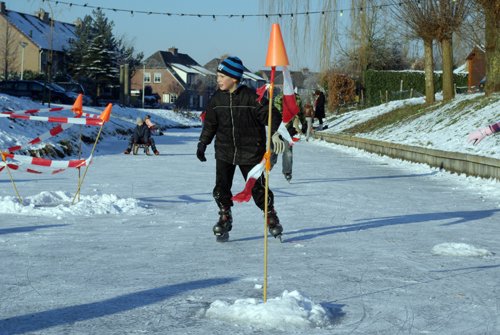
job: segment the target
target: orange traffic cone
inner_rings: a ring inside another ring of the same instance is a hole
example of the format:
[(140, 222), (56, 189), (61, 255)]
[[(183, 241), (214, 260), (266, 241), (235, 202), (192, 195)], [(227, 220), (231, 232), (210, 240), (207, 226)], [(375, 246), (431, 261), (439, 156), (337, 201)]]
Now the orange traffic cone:
[(265, 66), (271, 67), (278, 66), (285, 66), (289, 65), (289, 62), (285, 47), (282, 36), (279, 24), (274, 23), (272, 26), (268, 47), (268, 49)]
[(99, 118), (104, 122), (108, 122), (109, 120), (112, 109), (112, 105), (110, 102), (105, 109), (100, 115)]
[(83, 102), (83, 95), (81, 94), (79, 94), (73, 105), (72, 109), (71, 109), (78, 117), (82, 115), (83, 107), (82, 108)]

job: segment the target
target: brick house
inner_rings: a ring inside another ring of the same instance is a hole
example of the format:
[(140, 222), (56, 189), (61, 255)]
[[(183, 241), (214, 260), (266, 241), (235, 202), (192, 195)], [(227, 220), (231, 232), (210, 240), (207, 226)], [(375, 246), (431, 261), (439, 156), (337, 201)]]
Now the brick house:
[(142, 68), (138, 68), (131, 79), (131, 89), (135, 91), (140, 91), (144, 88), (145, 92), (158, 96), (161, 104), (175, 104), (180, 107), (201, 110), (205, 107), (209, 97), (215, 88), (215, 73), (212, 72), (201, 66), (192, 58), (188, 54), (179, 53), (177, 48), (172, 47), (165, 51), (157, 51), (145, 60)]
[[(298, 71), (290, 71), (292, 82), (296, 91), (300, 96), (303, 101), (307, 100), (308, 101), (312, 99), (312, 93), (314, 89), (318, 88), (318, 83), (319, 73), (313, 72), (306, 68), (304, 68)], [(281, 70), (277, 70), (275, 76), (275, 94), (277, 95), (281, 94), (283, 87), (283, 74)], [(271, 70), (262, 70), (258, 72), (265, 80), (269, 81), (271, 76)]]
[(6, 9), (6, 3), (2, 1), (0, 4), (0, 60), (0, 75), (4, 76), (8, 73), (17, 73), (21, 74), (21, 70), (25, 71), (29, 70), (36, 73), (47, 72), (49, 63), (51, 66), (51, 74), (65, 70), (65, 48), (67, 48), (70, 40), (76, 38), (75, 33), (76, 25), (53, 20), (49, 17), (48, 13), (42, 10), (33, 15), (13, 11)]
[[(255, 73), (252, 73), (249, 69), (244, 66), (244, 71), (242, 79), (242, 83), (246, 85), (255, 89), (265, 84), (266, 80), (261, 76)], [(221, 58), (215, 58), (210, 61), (204, 65), (205, 68), (214, 73), (216, 73), (219, 65), (223, 59)]]

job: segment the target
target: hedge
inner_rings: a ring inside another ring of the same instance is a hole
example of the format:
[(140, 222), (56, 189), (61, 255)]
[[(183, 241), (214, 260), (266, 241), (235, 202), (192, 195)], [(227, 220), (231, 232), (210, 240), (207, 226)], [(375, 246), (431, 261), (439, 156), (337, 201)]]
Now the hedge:
[[(406, 92), (413, 90), (413, 96), (425, 95), (425, 75), (423, 71), (383, 71), (367, 70), (365, 74), (365, 97), (367, 105), (377, 105), (386, 101), (386, 92), (388, 92), (388, 100), (396, 100), (409, 97), (409, 93), (404, 96), (398, 95), (401, 88), (401, 80), (403, 80), (403, 91)], [(467, 86), (467, 74), (454, 74), (454, 82), (457, 87)], [(442, 86), (441, 73), (434, 73), (434, 82), (435, 92), (442, 91)]]

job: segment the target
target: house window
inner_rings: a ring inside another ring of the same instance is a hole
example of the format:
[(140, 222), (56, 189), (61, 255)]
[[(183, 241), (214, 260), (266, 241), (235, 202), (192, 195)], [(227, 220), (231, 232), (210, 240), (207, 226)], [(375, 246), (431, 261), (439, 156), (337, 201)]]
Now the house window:
[(151, 83), (151, 73), (147, 72), (145, 72), (144, 75), (144, 83)]
[(163, 94), (162, 102), (165, 103), (175, 103), (176, 99), (177, 99), (177, 95), (173, 94)]
[(154, 73), (154, 83), (161, 83), (161, 73)]

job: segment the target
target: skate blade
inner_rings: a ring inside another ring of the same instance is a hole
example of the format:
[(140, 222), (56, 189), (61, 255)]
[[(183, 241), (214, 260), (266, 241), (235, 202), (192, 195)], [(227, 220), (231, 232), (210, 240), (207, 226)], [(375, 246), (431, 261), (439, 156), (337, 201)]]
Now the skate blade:
[(274, 235), (270, 232), (269, 234), (276, 239), (277, 239), (281, 242), (279, 243), (283, 243), (282, 237), (282, 233), (280, 233), (276, 235)]
[(221, 235), (216, 235), (216, 242), (227, 242), (229, 238), (229, 234), (227, 232)]

